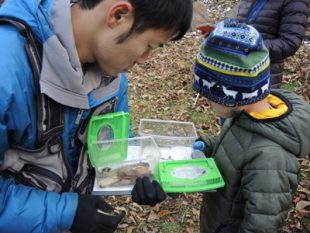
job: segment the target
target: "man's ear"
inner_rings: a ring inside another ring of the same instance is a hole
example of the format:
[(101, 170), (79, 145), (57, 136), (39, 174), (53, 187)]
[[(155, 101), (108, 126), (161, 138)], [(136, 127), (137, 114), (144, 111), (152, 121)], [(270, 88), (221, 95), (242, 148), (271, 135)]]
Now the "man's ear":
[(127, 1), (119, 1), (111, 6), (108, 12), (108, 14), (106, 19), (107, 21), (107, 25), (112, 28), (116, 26), (125, 20), (130, 18), (131, 16), (132, 18), (133, 9), (132, 5)]

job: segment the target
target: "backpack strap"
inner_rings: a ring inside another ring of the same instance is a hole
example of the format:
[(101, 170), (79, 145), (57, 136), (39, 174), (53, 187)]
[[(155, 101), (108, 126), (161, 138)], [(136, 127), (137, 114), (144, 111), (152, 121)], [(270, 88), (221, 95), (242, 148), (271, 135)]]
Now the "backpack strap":
[(46, 140), (58, 132), (62, 132), (64, 123), (63, 116), (63, 106), (50, 98), (44, 94), (41, 93), (40, 86), (40, 76), (42, 64), (42, 45), (34, 36), (29, 26), (23, 22), (19, 20), (11, 18), (1, 17), (0, 20), (0, 24), (9, 24), (13, 26), (18, 30), (20, 34), (26, 38), (25, 48), (29, 61), (33, 74), (35, 90), (36, 99), (37, 115), (37, 129), (36, 146), (42, 146)]

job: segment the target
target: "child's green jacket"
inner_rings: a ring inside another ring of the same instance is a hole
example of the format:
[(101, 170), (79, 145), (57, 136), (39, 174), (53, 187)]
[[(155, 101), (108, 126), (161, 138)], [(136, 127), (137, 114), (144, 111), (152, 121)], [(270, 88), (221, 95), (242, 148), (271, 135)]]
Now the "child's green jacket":
[(213, 138), (203, 137), (208, 146), (208, 155), (214, 157), (225, 180), (225, 187), (217, 192), (209, 192), (205, 193), (201, 211), (201, 232), (246, 232), (250, 233), (261, 232), (275, 233), (283, 225), (292, 202), (293, 194), (297, 189), (300, 167), (297, 157), (310, 154), (310, 105), (295, 94), (282, 90), (278, 90), (271, 93), (281, 98), (289, 107), (288, 112), (283, 116), (267, 120), (257, 120), (242, 111), (236, 118), (227, 119), (219, 136)]

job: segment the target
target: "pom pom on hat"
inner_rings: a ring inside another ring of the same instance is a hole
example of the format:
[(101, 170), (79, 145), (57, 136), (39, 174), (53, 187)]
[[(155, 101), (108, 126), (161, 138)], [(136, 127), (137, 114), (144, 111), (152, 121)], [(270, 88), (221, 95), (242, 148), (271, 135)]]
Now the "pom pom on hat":
[(206, 40), (203, 43), (196, 57), (194, 70), (195, 76), (193, 84), (193, 89), (214, 102), (228, 106), (236, 106), (245, 105), (257, 102), (266, 97), (270, 92), (270, 68), (269, 53), (263, 42), (262, 37), (254, 27), (241, 23), (235, 19), (226, 19), (225, 21), (221, 21)]

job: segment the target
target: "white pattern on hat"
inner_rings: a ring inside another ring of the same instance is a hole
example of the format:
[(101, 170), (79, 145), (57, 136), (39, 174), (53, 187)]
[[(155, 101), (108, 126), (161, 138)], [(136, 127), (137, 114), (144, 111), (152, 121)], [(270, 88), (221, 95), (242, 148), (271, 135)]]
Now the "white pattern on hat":
[(265, 85), (261, 87), (262, 93), (264, 93), (264, 92), (269, 90), (269, 86), (270, 82), (268, 79), (268, 81)]
[(258, 90), (255, 91), (250, 93), (242, 93), (242, 99), (253, 98), (258, 96)]
[(199, 83), (200, 78), (198, 78), (200, 77), (195, 74), (194, 77), (197, 83), (198, 82)]
[(234, 98), (235, 100), (237, 93), (238, 95), (238, 91), (235, 91), (227, 89), (224, 85), (222, 87), (223, 91), (227, 97), (230, 96)]
[(215, 85), (217, 83), (215, 82), (210, 82), (204, 79), (201, 81), (203, 82), (203, 86), (207, 86), (209, 89)]

